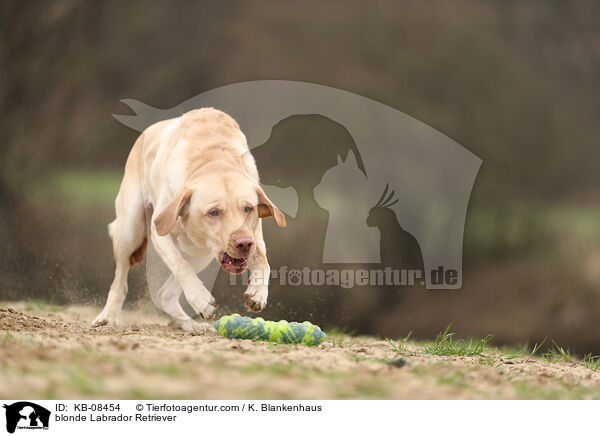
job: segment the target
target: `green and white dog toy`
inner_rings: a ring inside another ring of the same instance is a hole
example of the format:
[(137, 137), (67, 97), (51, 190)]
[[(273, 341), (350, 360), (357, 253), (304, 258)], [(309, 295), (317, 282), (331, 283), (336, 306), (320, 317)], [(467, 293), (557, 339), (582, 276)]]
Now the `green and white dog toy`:
[(222, 336), (231, 339), (247, 339), (273, 342), (283, 344), (293, 344), (297, 343), (309, 346), (319, 345), (326, 337), (325, 333), (317, 326), (307, 321), (301, 323), (284, 321), (266, 321), (260, 317), (256, 318), (244, 317), (236, 313), (228, 316), (224, 316), (214, 323), (215, 330)]

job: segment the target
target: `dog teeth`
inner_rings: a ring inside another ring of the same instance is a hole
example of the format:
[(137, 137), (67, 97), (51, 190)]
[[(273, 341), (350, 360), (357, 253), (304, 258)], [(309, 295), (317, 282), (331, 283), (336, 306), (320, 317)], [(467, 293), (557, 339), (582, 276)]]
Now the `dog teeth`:
[(224, 265), (232, 266), (236, 268), (240, 268), (244, 267), (248, 259), (244, 258), (234, 258), (226, 253), (224, 253), (221, 259), (221, 263)]

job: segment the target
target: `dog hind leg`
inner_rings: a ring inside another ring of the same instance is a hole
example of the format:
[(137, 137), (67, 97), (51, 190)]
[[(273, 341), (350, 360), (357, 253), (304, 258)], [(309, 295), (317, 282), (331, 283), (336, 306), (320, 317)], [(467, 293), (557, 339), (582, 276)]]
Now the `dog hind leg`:
[(104, 310), (97, 316), (92, 325), (103, 325), (107, 324), (113, 326), (117, 325), (122, 306), (127, 294), (127, 280), (129, 269), (134, 265), (142, 261), (147, 242), (146, 235), (146, 224), (145, 211), (141, 189), (137, 180), (131, 181), (126, 175), (123, 181), (115, 203), (116, 209), (116, 219), (109, 226), (109, 234), (113, 241), (113, 249), (116, 265), (114, 279), (111, 285)]

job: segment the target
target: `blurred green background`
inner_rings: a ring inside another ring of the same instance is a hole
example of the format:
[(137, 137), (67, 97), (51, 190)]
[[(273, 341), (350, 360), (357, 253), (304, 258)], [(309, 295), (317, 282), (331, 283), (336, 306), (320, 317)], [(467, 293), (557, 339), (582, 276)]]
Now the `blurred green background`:
[[(463, 290), (448, 293), (406, 289), (395, 305), (384, 304), (359, 293), (341, 289), (344, 310), (298, 311), (298, 317), (380, 336), (412, 334), (429, 338), (451, 321), (458, 334), (480, 336), (493, 333), (495, 343), (532, 343), (548, 337), (573, 351), (599, 353), (600, 267), (600, 3), (588, 1), (468, 1), (398, 2), (320, 1), (290, 2), (100, 1), (88, 2), (68, 0), (22, 2), (9, 0), (2, 3), (0, 89), (2, 148), (0, 155), (0, 300), (39, 298), (59, 303), (103, 303), (113, 274), (112, 248), (105, 227), (114, 217), (113, 204), (124, 163), (137, 134), (112, 118), (111, 113), (130, 113), (118, 100), (131, 97), (159, 108), (170, 108), (201, 92), (230, 83), (259, 79), (299, 80), (336, 87), (375, 99), (417, 118), (449, 136), (484, 160), (470, 202), (465, 231)], [(127, 305), (147, 299), (143, 268), (133, 271)], [(272, 295), (273, 308), (266, 315), (275, 318), (287, 312), (277, 309), (286, 304)], [(230, 310), (242, 310), (240, 297), (233, 302)], [(336, 302), (323, 297), (318, 304), (325, 307)]]

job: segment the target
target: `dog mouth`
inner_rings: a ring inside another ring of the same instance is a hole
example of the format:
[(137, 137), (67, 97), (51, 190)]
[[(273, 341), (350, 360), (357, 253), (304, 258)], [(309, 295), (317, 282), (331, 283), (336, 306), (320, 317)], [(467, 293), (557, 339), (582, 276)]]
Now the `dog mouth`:
[(247, 269), (248, 265), (248, 259), (243, 257), (241, 258), (235, 258), (231, 256), (225, 252), (220, 255), (219, 261), (222, 269), (226, 271), (231, 274), (238, 274), (242, 272)]

